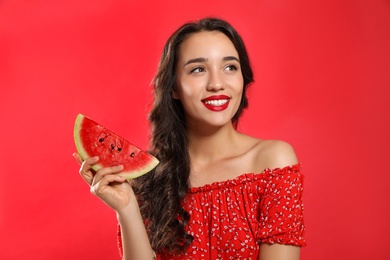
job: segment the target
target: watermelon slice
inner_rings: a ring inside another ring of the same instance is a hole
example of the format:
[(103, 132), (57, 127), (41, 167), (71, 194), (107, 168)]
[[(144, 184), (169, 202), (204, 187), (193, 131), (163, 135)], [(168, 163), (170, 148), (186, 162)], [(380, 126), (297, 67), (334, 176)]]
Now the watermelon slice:
[(120, 175), (123, 175), (127, 179), (132, 179), (144, 175), (156, 167), (159, 162), (156, 158), (144, 151), (118, 135), (83, 115), (79, 114), (76, 119), (74, 129), (74, 139), (77, 150), (83, 160), (89, 157), (99, 156), (99, 162), (91, 167), (96, 171), (104, 167), (114, 166), (122, 164), (124, 168)]

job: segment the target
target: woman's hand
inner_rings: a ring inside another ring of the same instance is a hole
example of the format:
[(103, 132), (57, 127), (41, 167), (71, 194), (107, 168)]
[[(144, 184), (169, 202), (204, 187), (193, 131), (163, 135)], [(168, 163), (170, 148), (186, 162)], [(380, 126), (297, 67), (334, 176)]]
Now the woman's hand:
[(75, 153), (73, 155), (81, 166), (79, 172), (82, 177), (90, 187), (91, 193), (97, 196), (106, 204), (117, 212), (117, 216), (121, 229), (121, 238), (123, 246), (123, 251), (124, 259), (153, 259), (154, 253), (151, 247), (141, 214), (140, 213), (136, 197), (131, 186), (124, 177), (118, 174), (124, 169), (122, 165), (103, 168), (96, 172), (92, 170), (92, 165), (96, 164), (100, 159), (97, 157), (88, 158), (84, 161), (82, 160), (79, 154)]
[(123, 165), (103, 168), (96, 172), (92, 170), (92, 165), (96, 164), (100, 159), (97, 157), (91, 157), (83, 161), (78, 153), (74, 153), (73, 155), (81, 166), (79, 172), (81, 176), (87, 183), (90, 187), (90, 192), (99, 198), (118, 213), (124, 211), (128, 207), (132, 205), (137, 205), (136, 198), (130, 184), (126, 181), (125, 177), (118, 175), (123, 169)]

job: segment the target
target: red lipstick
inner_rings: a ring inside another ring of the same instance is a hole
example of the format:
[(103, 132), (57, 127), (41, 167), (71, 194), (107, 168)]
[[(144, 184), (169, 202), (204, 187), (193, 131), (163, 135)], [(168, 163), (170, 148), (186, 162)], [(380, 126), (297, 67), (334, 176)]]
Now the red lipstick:
[(230, 101), (230, 97), (225, 95), (213, 95), (202, 100), (202, 102), (205, 106), (209, 110), (217, 112), (225, 110), (228, 106)]

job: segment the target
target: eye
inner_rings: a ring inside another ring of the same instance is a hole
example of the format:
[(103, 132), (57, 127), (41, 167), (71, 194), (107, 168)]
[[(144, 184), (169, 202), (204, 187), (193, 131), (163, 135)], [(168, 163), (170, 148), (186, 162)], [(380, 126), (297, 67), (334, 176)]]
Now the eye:
[(197, 67), (193, 68), (190, 72), (191, 74), (194, 73), (200, 73), (205, 71), (206, 70), (202, 67)]
[(229, 65), (224, 68), (229, 71), (234, 71), (238, 70), (238, 66), (234, 65)]

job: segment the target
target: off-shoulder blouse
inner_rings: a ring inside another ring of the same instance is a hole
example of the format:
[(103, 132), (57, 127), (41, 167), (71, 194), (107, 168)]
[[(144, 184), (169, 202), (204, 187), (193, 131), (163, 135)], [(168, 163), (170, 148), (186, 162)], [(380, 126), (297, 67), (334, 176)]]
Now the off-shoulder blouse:
[[(304, 224), (302, 195), (304, 178), (301, 172), (302, 164), (297, 164), (283, 168), (267, 169), (260, 173), (249, 173), (243, 174), (234, 179), (191, 188), (183, 202), (183, 206), (190, 215), (190, 220), (187, 226), (187, 232), (195, 238), (184, 254), (178, 255), (173, 255), (168, 252), (156, 255), (158, 259), (258, 259), (260, 243), (275, 243), (287, 245), (302, 246), (306, 245), (304, 237), (305, 228)], [(122, 249), (119, 228), (118, 239), (120, 252)]]

